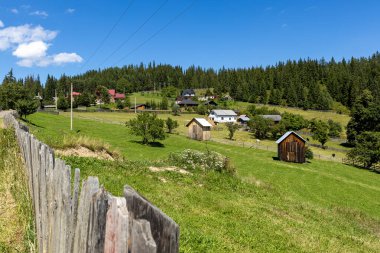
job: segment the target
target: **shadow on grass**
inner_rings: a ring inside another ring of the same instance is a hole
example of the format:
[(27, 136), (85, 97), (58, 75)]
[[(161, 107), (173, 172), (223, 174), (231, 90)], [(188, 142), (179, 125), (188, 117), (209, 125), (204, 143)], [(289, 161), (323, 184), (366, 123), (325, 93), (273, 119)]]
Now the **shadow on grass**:
[(40, 125), (38, 125), (32, 122), (27, 119), (23, 118), (20, 118), (20, 120), (28, 124), (36, 127), (45, 129), (45, 127)]
[(135, 140), (129, 142), (131, 142), (136, 143), (147, 146), (153, 147), (164, 148), (165, 146), (165, 145), (159, 142), (151, 142), (147, 144), (143, 144), (143, 142), (141, 141), (133, 141)]
[(347, 166), (351, 166), (356, 168), (362, 170), (368, 171), (376, 174), (380, 174), (380, 170), (375, 168), (369, 168), (354, 164), (344, 163), (343, 164)]

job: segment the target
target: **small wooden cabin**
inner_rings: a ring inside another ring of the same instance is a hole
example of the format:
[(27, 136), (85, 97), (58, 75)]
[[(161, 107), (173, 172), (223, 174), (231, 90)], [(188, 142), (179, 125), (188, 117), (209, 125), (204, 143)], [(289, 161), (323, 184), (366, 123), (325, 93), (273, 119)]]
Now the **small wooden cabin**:
[(194, 118), (186, 125), (188, 128), (188, 134), (189, 138), (197, 140), (210, 140), (211, 136), (211, 128), (212, 126), (206, 119), (202, 118)]
[(131, 107), (131, 109), (142, 110), (148, 109), (146, 104), (138, 104), (136, 105)]
[(278, 146), (278, 156), (279, 160), (283, 161), (299, 163), (303, 163), (306, 161), (305, 158), (305, 148), (306, 140), (296, 133), (292, 131), (289, 131), (276, 141), (276, 142)]

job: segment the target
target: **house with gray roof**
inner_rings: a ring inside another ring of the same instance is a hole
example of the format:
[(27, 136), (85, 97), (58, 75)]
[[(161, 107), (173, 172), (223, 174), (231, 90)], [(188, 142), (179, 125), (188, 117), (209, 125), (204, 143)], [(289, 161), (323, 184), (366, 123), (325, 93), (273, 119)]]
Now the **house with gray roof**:
[(271, 120), (276, 124), (280, 122), (282, 118), (281, 115), (262, 115), (260, 116), (266, 119), (270, 119)]
[(237, 118), (237, 114), (232, 110), (224, 110), (216, 109), (211, 111), (209, 115), (209, 119), (213, 120), (216, 123), (223, 123), (232, 122), (236, 122)]

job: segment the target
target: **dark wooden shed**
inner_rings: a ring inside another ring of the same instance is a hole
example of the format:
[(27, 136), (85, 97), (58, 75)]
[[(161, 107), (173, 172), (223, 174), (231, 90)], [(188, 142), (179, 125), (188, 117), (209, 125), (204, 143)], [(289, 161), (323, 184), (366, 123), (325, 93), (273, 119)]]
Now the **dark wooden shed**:
[(300, 163), (304, 163), (305, 161), (305, 148), (306, 140), (304, 139), (299, 135), (295, 132), (291, 131), (289, 131), (276, 141), (276, 142), (278, 146), (278, 156), (279, 160), (290, 162)]

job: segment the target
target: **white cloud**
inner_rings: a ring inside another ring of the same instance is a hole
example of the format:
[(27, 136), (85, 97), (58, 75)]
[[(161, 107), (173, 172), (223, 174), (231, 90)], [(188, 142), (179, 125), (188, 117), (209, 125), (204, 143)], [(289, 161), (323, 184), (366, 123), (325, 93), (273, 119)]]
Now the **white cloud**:
[(46, 11), (42, 11), (39, 10), (29, 13), (29, 15), (38, 16), (43, 17), (41, 18), (46, 18), (48, 17), (48, 13)]
[(28, 43), (20, 44), (12, 54), (17, 57), (20, 58), (33, 58), (33, 59), (37, 58), (41, 58), (45, 56), (46, 56), (46, 52), (49, 46), (48, 44), (42, 41), (35, 41)]
[(35, 41), (50, 41), (54, 39), (57, 35), (58, 31), (53, 31), (47, 30), (40, 26), (36, 26), (34, 27), (30, 25), (23, 25), (19, 26), (12, 26), (4, 28), (5, 29), (0, 29), (0, 52), (8, 49), (11, 47), (17, 47), (18, 45)]
[(13, 14), (18, 14), (19, 13), (18, 9), (14, 8), (10, 10)]
[(59, 65), (67, 63), (75, 63), (73, 62), (79, 63), (83, 61), (83, 58), (77, 54), (75, 53), (60, 53), (53, 56), (53, 61), (54, 63)]
[(76, 10), (72, 8), (68, 8), (68, 10), (67, 8), (65, 12), (71, 14), (73, 14), (75, 11)]
[[(75, 53), (70, 53), (64, 52), (51, 55), (47, 52), (50, 46), (49, 42), (53, 40), (57, 36), (58, 32), (45, 29), (41, 26), (21, 25), (23, 26), (12, 26), (0, 29), (0, 51), (4, 51), (10, 49), (12, 50), (12, 55), (19, 59), (17, 63), (20, 66), (27, 67), (31, 67), (35, 66), (44, 67), (52, 65), (63, 65), (69, 63), (78, 63), (83, 61), (82, 57)], [(0, 20), (0, 28), (4, 27), (4, 25)]]
[(0, 20), (0, 28), (3, 28), (4, 27), (4, 23)]

